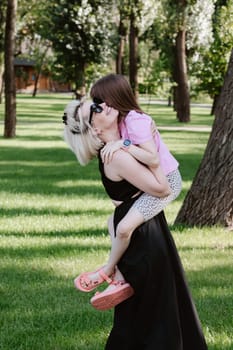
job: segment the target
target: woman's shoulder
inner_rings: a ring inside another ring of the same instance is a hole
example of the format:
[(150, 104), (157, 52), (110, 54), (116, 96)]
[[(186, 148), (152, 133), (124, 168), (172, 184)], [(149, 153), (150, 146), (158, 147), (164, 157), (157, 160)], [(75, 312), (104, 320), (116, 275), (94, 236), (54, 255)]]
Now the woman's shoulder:
[(112, 165), (118, 167), (121, 165), (122, 165), (125, 167), (131, 166), (128, 164), (131, 163), (131, 159), (133, 158), (131, 154), (130, 153), (125, 151), (121, 149), (119, 149), (115, 152), (114, 153), (112, 159)]

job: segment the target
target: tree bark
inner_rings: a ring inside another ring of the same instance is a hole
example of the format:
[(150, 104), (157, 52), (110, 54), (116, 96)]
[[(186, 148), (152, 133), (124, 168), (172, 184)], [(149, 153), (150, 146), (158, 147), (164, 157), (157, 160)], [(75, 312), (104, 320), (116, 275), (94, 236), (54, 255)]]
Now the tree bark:
[(176, 99), (175, 103), (177, 115), (177, 119), (181, 122), (190, 122), (190, 101), (188, 81), (187, 70), (186, 55), (185, 50), (186, 52), (185, 38), (186, 34), (184, 29), (177, 33), (175, 49), (175, 56), (174, 79), (177, 84), (176, 91)]
[[(3, 83), (4, 77), (4, 66), (3, 62), (4, 60), (0, 58), (0, 105), (2, 102), (2, 97), (3, 91), (4, 81)], [(2, 55), (1, 54), (0, 52), (0, 55), (1, 56), (4, 56)]]
[(8, 0), (7, 5), (6, 25), (5, 30), (5, 72), (4, 76), (5, 84), (5, 120), (4, 137), (9, 138), (15, 137), (16, 133), (16, 88), (15, 84), (14, 63), (15, 39), (15, 28), (17, 5), (17, 0)]
[(42, 69), (47, 53), (49, 49), (49, 46), (47, 46), (44, 52), (41, 57), (39, 66), (38, 67), (36, 76), (34, 86), (33, 92), (32, 96), (35, 97), (37, 93), (39, 80), (41, 75)]
[(129, 78), (132, 89), (137, 100), (138, 96), (138, 29), (136, 25), (136, 20), (133, 8), (131, 11), (130, 20), (130, 37), (129, 44), (130, 48), (129, 53)]
[(219, 95), (214, 95), (213, 102), (211, 110), (211, 114), (210, 112), (211, 115), (215, 115), (215, 109), (218, 101)]
[(203, 159), (198, 170), (191, 187), (177, 216), (175, 223), (181, 223), (191, 225), (212, 225), (219, 224), (233, 228), (233, 49), (232, 51), (227, 72), (224, 81), (220, 96), (215, 111), (215, 118), (210, 136)]
[(124, 65), (124, 54), (126, 37), (127, 29), (124, 24), (122, 19), (122, 15), (120, 12), (120, 21), (118, 30), (119, 36), (119, 42), (116, 60), (116, 73), (119, 74), (125, 74)]

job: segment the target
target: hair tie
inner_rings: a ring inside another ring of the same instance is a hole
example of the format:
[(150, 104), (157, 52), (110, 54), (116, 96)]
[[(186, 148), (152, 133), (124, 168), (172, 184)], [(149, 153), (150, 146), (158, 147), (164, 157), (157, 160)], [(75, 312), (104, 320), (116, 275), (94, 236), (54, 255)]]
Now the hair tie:
[(63, 122), (66, 126), (67, 124), (67, 113), (64, 113), (63, 118), (62, 116)]

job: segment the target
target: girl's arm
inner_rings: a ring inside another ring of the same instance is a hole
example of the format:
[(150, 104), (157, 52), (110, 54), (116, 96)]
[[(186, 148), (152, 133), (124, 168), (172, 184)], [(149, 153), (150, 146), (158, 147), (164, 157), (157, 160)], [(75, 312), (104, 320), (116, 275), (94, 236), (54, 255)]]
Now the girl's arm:
[(155, 167), (159, 165), (159, 160), (157, 151), (153, 140), (148, 141), (142, 144), (137, 146), (132, 144), (128, 147), (125, 147), (123, 143), (125, 141), (121, 139), (119, 139), (121, 140), (108, 142), (101, 151), (101, 157), (103, 162), (106, 163), (110, 162), (113, 156), (114, 152), (115, 152), (120, 149), (122, 149), (128, 152), (139, 161), (146, 165), (150, 167)]
[(144, 165), (139, 162), (132, 156), (127, 152), (122, 151), (124, 150), (119, 150), (115, 152), (110, 163), (105, 164), (105, 172), (107, 177), (114, 181), (119, 181), (123, 178), (135, 186), (140, 190), (149, 194), (153, 196), (160, 197), (164, 197), (170, 194), (170, 188), (165, 176), (160, 183), (151, 171)]
[[(148, 166), (150, 170), (153, 174), (159, 183), (161, 183), (168, 182), (167, 178), (164, 173), (160, 165), (159, 158), (155, 144), (153, 140), (150, 140), (145, 143), (141, 144), (138, 146), (132, 147), (132, 150), (130, 144), (128, 151), (131, 155), (144, 164)], [(141, 161), (138, 156), (143, 157), (144, 161)], [(135, 147), (138, 149), (139, 150), (135, 150)], [(169, 195), (172, 192), (170, 191)]]

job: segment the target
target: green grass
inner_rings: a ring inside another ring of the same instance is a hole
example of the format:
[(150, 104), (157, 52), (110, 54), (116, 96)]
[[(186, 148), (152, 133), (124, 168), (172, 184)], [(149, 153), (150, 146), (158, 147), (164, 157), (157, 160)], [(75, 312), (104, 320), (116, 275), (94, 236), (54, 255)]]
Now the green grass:
[[(14, 140), (0, 137), (0, 311), (0, 350), (102, 350), (112, 324), (112, 310), (98, 312), (90, 307), (89, 300), (92, 293), (78, 293), (73, 286), (73, 278), (82, 271), (93, 269), (105, 262), (110, 247), (106, 227), (106, 220), (114, 208), (102, 188), (95, 159), (86, 167), (81, 167), (61, 138), (63, 126), (61, 122), (64, 107), (71, 98), (67, 95), (40, 95), (35, 98), (20, 94), (17, 99), (17, 136)], [(209, 135), (207, 131), (192, 131), (191, 127), (211, 126), (213, 118), (208, 115), (209, 108), (192, 107), (192, 121), (189, 125), (190, 131), (161, 130), (162, 136), (179, 161), (183, 180), (183, 190), (181, 196), (166, 208), (166, 215), (181, 257), (209, 346), (210, 350), (233, 350), (232, 251), (232, 233), (220, 227), (203, 228), (174, 226), (173, 222), (189, 187), (202, 157)], [(172, 109), (164, 105), (150, 104), (149, 108), (159, 126), (179, 126)], [(0, 105), (0, 136), (3, 135), (3, 105)]]

